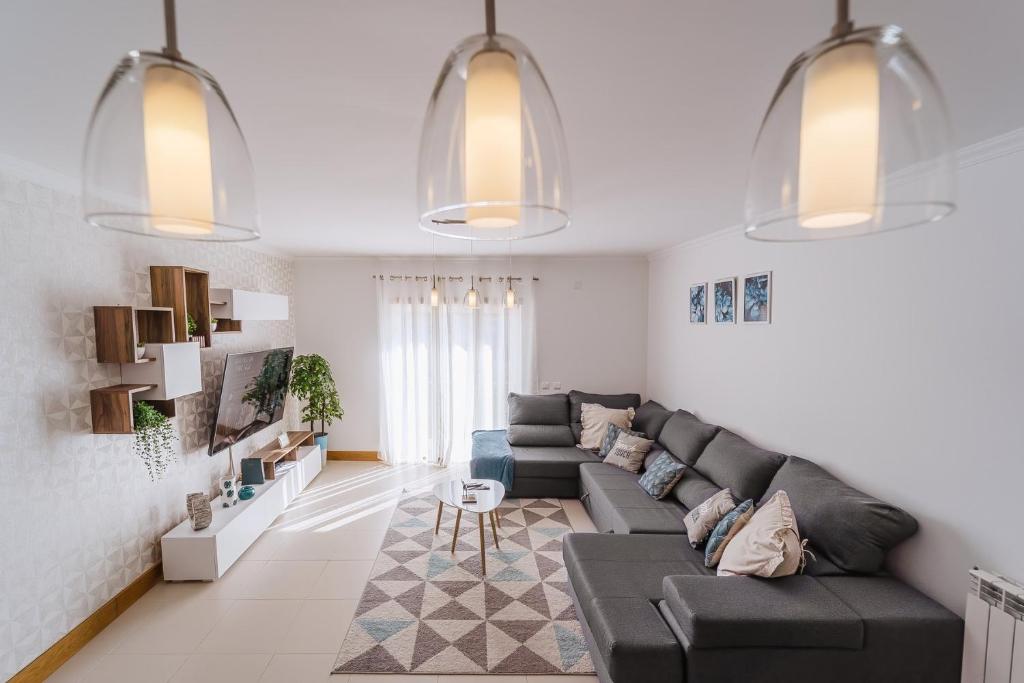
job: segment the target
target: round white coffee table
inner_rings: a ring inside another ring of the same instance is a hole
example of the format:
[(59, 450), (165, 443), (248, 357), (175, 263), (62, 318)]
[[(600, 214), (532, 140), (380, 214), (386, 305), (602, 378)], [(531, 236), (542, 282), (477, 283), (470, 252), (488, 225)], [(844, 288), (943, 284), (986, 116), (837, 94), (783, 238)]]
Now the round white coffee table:
[[(444, 506), (446, 504), (457, 509), (451, 552), (455, 552), (461, 518), (463, 511), (477, 514), (480, 539), (480, 548), (482, 573), (486, 575), (484, 514), (488, 515), (496, 548), (500, 548), (496, 527), (500, 529), (500, 519), (496, 510), (505, 496), (505, 490), (500, 481), (484, 479), (468, 479), (464, 480), (454, 480), (437, 484), (433, 489), (433, 493), (439, 500), (435, 534), (438, 535)], [(488, 488), (471, 490), (476, 496), (476, 502), (463, 502), (462, 482), (482, 484)]]

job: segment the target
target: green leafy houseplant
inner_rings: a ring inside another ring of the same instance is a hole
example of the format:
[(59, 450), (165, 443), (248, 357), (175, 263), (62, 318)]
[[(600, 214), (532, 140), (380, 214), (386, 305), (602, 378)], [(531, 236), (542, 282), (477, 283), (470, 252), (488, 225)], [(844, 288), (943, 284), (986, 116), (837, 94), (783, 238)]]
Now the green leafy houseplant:
[(177, 438), (169, 419), (145, 401), (136, 401), (133, 407), (135, 434), (134, 448), (136, 455), (140, 457), (146, 466), (151, 480), (155, 481), (161, 478), (174, 458), (173, 441)]
[(190, 313), (186, 313), (186, 322), (187, 334), (189, 337), (193, 336), (197, 333), (198, 329), (198, 325), (194, 317)]
[(297, 355), (293, 363), (290, 391), (297, 399), (308, 402), (301, 414), (301, 421), (310, 423), (311, 431), (315, 431), (315, 422), (320, 421), (320, 431), (315, 434), (320, 437), (326, 434), (326, 428), (336, 419), (341, 419), (344, 414), (329, 364), (323, 357), (317, 354)]

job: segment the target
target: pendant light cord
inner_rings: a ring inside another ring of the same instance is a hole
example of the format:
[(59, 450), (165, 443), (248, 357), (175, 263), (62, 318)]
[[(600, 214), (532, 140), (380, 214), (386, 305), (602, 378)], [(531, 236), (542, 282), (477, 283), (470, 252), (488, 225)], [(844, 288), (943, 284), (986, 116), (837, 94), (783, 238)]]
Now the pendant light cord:
[(495, 0), (485, 0), (486, 33), (489, 37), (493, 37), (496, 33), (495, 2)]
[(832, 29), (832, 37), (840, 37), (849, 34), (853, 29), (853, 23), (850, 18), (850, 0), (837, 0), (836, 7), (836, 22)]
[(164, 14), (166, 38), (166, 44), (163, 50), (163, 54), (172, 59), (181, 59), (181, 54), (178, 48), (175, 0), (164, 0)]

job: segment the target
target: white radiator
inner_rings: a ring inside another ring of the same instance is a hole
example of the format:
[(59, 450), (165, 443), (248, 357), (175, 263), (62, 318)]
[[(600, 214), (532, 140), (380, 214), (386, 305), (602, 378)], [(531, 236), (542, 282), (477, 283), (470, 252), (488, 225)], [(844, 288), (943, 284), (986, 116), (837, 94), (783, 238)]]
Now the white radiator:
[(975, 568), (970, 573), (970, 587), (967, 601), (962, 676), (961, 683), (1024, 683), (1024, 586), (1004, 577)]

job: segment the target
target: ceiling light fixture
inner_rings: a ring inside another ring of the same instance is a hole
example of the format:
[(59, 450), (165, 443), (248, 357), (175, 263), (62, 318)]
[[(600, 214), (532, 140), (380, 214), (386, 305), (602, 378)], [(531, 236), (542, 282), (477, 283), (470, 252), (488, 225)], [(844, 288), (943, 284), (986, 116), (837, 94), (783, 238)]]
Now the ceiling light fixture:
[(505, 294), (505, 307), (511, 309), (515, 307), (516, 303), (516, 296), (513, 288), (512, 267), (512, 248), (511, 250), (512, 241), (508, 240), (508, 267), (507, 288)]
[(423, 230), (448, 237), (475, 240), (521, 239), (546, 234), (565, 228), (570, 222), (570, 200), (568, 163), (563, 131), (555, 102), (537, 63), (524, 45), (514, 38), (496, 32), (494, 0), (485, 0), (486, 32), (466, 38), (452, 51), (442, 68), (429, 102), (421, 138), (418, 180), (419, 225)]
[(430, 293), (430, 302), (432, 307), (437, 308), (440, 304), (440, 293), (437, 287), (436, 264), (436, 236), (432, 236), (432, 260), (431, 264), (432, 268), (432, 287)]
[(164, 0), (166, 44), (161, 53), (132, 51), (117, 65), (95, 105), (86, 140), (83, 169), (83, 200), (85, 220), (98, 227), (165, 238), (213, 241), (245, 241), (259, 238), (252, 165), (247, 147), (233, 112), (216, 80), (206, 71), (182, 58), (177, 46), (175, 0)]
[(955, 175), (949, 122), (943, 95), (930, 70), (907, 39), (901, 28), (891, 25), (854, 30), (849, 14), (849, 0), (837, 0), (837, 19), (831, 37), (798, 56), (787, 69), (764, 118), (753, 153), (746, 199), (746, 235), (754, 240), (793, 241), (829, 239), (868, 234), (939, 220), (955, 210)]

